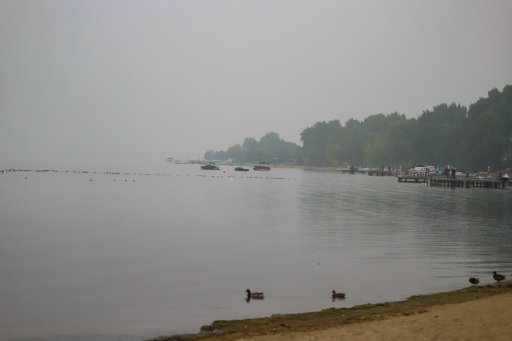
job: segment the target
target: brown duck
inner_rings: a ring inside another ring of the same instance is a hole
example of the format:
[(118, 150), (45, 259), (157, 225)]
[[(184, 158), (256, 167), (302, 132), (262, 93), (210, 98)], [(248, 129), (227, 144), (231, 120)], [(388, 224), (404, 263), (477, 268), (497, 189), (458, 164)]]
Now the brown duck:
[(264, 299), (264, 293), (262, 292), (250, 292), (252, 291), (248, 289), (246, 290), (247, 298), (248, 300), (253, 299)]
[(493, 277), (498, 283), (498, 284), (502, 281), (506, 279), (506, 277), (504, 275), (500, 274), (495, 271), (493, 271)]
[(346, 298), (346, 294), (344, 293), (338, 293), (334, 290), (332, 290), (331, 295), (332, 293), (332, 298), (333, 300), (338, 299), (344, 299)]
[(471, 277), (470, 279), (469, 277), (469, 282), (474, 285), (480, 284), (479, 283), (479, 278)]

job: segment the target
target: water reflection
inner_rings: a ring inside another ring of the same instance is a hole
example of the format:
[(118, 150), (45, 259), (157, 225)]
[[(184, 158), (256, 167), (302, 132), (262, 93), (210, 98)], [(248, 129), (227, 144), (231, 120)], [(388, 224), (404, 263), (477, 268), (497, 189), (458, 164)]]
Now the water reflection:
[(347, 259), (337, 259), (338, 269), (350, 268), (350, 263), (358, 263), (360, 267), (370, 268), (375, 271), (372, 281), (382, 281), (389, 285), (402, 287), (399, 278), (408, 276), (398, 273), (394, 282), (389, 274), (397, 269), (396, 263), (403, 265), (402, 269), (417, 277), (414, 287), (421, 285), (427, 291), (437, 290), (440, 286), (432, 281), (442, 281), (446, 287), (455, 287), (469, 273), (483, 275), (489, 283), (491, 269), (498, 268), (511, 269), (512, 254), (508, 246), (512, 241), (510, 218), (512, 203), (510, 191), (503, 191), (429, 188), (415, 184), (400, 184), (391, 178), (386, 179), (355, 175), (335, 176), (329, 172), (303, 178), (301, 194), (301, 209), (304, 234), (308, 241), (307, 246), (314, 252), (330, 250), (338, 256), (345, 254)]

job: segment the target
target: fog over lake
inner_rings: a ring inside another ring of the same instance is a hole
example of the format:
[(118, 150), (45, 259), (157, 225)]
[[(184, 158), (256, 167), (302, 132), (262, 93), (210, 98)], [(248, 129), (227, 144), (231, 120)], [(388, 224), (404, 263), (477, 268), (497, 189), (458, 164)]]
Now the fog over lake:
[[(0, 176), (0, 340), (30, 339), (137, 340), (153, 336), (198, 331), (199, 327), (218, 319), (230, 319), (315, 310), (405, 298), (413, 294), (421, 294), (466, 287), (470, 276), (480, 277), (482, 283), (493, 283), (491, 271), (512, 273), (511, 231), (512, 190), (430, 188), (424, 184), (398, 183), (395, 177), (377, 177), (274, 167), (270, 172), (234, 172), (232, 166), (221, 166), (221, 171), (202, 171), (198, 165), (177, 165), (163, 162), (146, 165), (140, 172), (117, 169), (90, 169), (88, 173), (58, 172), (8, 172)], [(246, 303), (244, 291), (248, 288), (265, 291), (265, 300)], [(333, 289), (347, 293), (347, 300), (332, 302), (329, 293)]]
[[(399, 184), (395, 178), (273, 167), (270, 172), (238, 173), (229, 165), (216, 172), (202, 171), (198, 165), (172, 164), (165, 159), (201, 160), (208, 150), (223, 151), (252, 137), (256, 141), (272, 131), (284, 140), (302, 146), (301, 133), (318, 122), (361, 120), (372, 115), (396, 113), (412, 121), (441, 102), (466, 107), (491, 91), (512, 83), (511, 1), (297, 0), (85, 0), (1, 0), (0, 5), (0, 285), (0, 341), (137, 340), (161, 335), (198, 331), (200, 326), (218, 319), (230, 319), (315, 310), (405, 298), (410, 295), (465, 287), (470, 276), (480, 277), (482, 283), (490, 283), (493, 269), (512, 277), (511, 190), (429, 188), (423, 184)], [(245, 302), (245, 289), (265, 291), (265, 300)], [(330, 302), (332, 289), (348, 294), (345, 300)], [(431, 165), (434, 160), (417, 160)]]
[(95, 162), (118, 157), (140, 159), (151, 153), (159, 153), (180, 159), (200, 159), (208, 149), (223, 150), (250, 137), (259, 139), (271, 130), (287, 141), (298, 143), (303, 130), (319, 121), (362, 119), (371, 115), (395, 113), (415, 117), (441, 103), (458, 103), (467, 106), (494, 88), (501, 89), (512, 81), (512, 46), (510, 42), (512, 1), (384, 1), (232, 0), (177, 0), (169, 1), (99, 0), (77, 1), (55, 0), (5, 0), (0, 3), (0, 167), (16, 167), (24, 162), (42, 169), (48, 160), (53, 168), (56, 162)]

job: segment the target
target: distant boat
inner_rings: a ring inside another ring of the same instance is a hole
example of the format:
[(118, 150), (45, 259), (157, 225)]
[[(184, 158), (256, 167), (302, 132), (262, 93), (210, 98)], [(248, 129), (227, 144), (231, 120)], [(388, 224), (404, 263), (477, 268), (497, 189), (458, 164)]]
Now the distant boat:
[(249, 171), (249, 169), (241, 167), (237, 167), (233, 170), (237, 171), (241, 171), (245, 172)]
[(264, 162), (259, 162), (257, 166), (256, 164), (253, 168), (253, 170), (258, 171), (270, 171), (270, 167)]
[(201, 169), (206, 170), (220, 170), (220, 169), (215, 163), (211, 162), (209, 164), (203, 165), (202, 164)]

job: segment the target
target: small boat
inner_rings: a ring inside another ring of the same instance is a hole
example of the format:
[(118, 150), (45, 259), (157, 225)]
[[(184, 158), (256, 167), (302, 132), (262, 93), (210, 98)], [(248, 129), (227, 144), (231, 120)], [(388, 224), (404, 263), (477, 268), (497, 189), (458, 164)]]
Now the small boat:
[(211, 162), (209, 164), (203, 165), (202, 164), (201, 169), (206, 170), (220, 170), (220, 169), (215, 163)]
[(270, 171), (270, 168), (267, 163), (263, 162), (259, 162), (257, 166), (256, 164), (253, 168), (253, 170), (258, 171)]
[(249, 169), (241, 167), (237, 167), (233, 170), (237, 171), (241, 171), (245, 172), (249, 171)]

